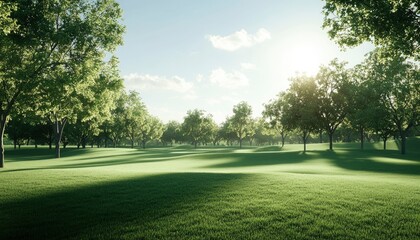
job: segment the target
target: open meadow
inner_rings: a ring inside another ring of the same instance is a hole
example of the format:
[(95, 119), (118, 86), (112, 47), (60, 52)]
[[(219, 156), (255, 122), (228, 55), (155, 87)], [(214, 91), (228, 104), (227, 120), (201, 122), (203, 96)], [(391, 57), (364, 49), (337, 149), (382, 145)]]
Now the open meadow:
[(408, 140), (408, 152), (405, 156), (398, 153), (395, 143), (391, 142), (387, 151), (380, 150), (380, 145), (371, 144), (364, 150), (359, 150), (357, 144), (336, 144), (334, 152), (327, 150), (328, 144), (309, 144), (307, 153), (301, 152), (302, 145), (287, 145), (282, 149), (276, 146), (235, 148), (225, 147), (200, 147), (196, 149), (186, 146), (146, 149), (108, 148), (64, 149), (61, 159), (54, 159), (52, 151), (44, 148), (24, 148), (20, 150), (7, 149), (8, 157), (7, 168), (0, 170), (0, 223), (0, 239), (264, 239), (420, 239), (420, 138)]

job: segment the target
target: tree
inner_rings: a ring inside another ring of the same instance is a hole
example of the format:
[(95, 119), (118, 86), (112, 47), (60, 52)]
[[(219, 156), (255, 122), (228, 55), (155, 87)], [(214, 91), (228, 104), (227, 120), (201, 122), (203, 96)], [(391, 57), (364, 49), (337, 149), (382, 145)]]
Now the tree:
[(345, 63), (340, 63), (336, 58), (327, 66), (322, 66), (319, 71), (316, 77), (318, 102), (319, 110), (319, 120), (322, 127), (326, 130), (329, 137), (329, 149), (333, 150), (333, 135), (338, 126), (343, 122), (348, 112), (350, 90), (351, 88), (348, 71), (345, 67)]
[(175, 121), (169, 121), (165, 126), (164, 131), (161, 138), (164, 143), (170, 143), (171, 147), (175, 141), (176, 142), (180, 140), (180, 131), (181, 125), (179, 122)]
[(248, 136), (252, 129), (252, 109), (250, 105), (248, 103), (244, 102), (240, 102), (240, 103), (234, 106), (233, 109), (233, 115), (230, 119), (230, 129), (235, 133), (237, 138), (239, 142), (240, 148), (242, 148), (242, 142), (244, 138)]
[(401, 153), (406, 154), (406, 138), (409, 131), (414, 127), (420, 125), (420, 70), (418, 62), (409, 61), (405, 57), (391, 53), (383, 49), (378, 49), (371, 53), (364, 63), (367, 67), (370, 78), (368, 83), (371, 89), (373, 89), (379, 97), (380, 101), (379, 107), (387, 111), (386, 116), (390, 116), (398, 131), (401, 141)]
[(323, 27), (328, 29), (328, 33), (330, 37), (338, 42), (342, 46), (355, 46), (367, 41), (372, 41), (375, 45), (389, 48), (391, 50), (395, 50), (402, 53), (407, 56), (411, 56), (419, 59), (420, 55), (420, 49), (419, 45), (420, 37), (420, 2), (411, 0), (364, 1), (344, 0), (325, 0), (325, 5), (323, 9), (324, 17)]
[(277, 95), (277, 99), (272, 99), (269, 103), (264, 105), (265, 108), (262, 114), (264, 118), (265, 118), (267, 122), (269, 127), (276, 131), (279, 135), (280, 133), (282, 146), (283, 148), (285, 140), (288, 130), (283, 122), (284, 107), (286, 104), (285, 100), (286, 102), (285, 95), (286, 97), (286, 92), (281, 92)]
[(156, 140), (160, 139), (163, 133), (164, 127), (163, 123), (156, 117), (146, 114), (142, 116), (142, 120), (140, 121), (139, 130), (139, 140), (141, 141), (143, 149), (145, 149), (146, 145), (147, 142), (151, 140)]
[(111, 118), (103, 123), (101, 128), (105, 136), (105, 147), (108, 147), (108, 142), (107, 144), (108, 136), (112, 141), (114, 149), (118, 145), (119, 145), (121, 141), (126, 135), (126, 124), (127, 114), (126, 110), (127, 100), (128, 97), (124, 90), (121, 90), (119, 94), (117, 99), (115, 99), (115, 108), (111, 110)]
[[(100, 60), (108, 53), (114, 51), (116, 46), (122, 43), (122, 35), (124, 28), (120, 23), (122, 12), (115, 0), (98, 0), (94, 1), (82, 0), (65, 0), (58, 2), (53, 0), (39, 1), (20, 0), (15, 2), (17, 10), (11, 11), (10, 18), (14, 20), (18, 27), (12, 30), (6, 35), (0, 35), (0, 81), (2, 87), (0, 91), (0, 129), (1, 133), (0, 146), (0, 167), (3, 167), (4, 158), (3, 135), (8, 116), (17, 103), (23, 104), (29, 102), (33, 106), (41, 101), (33, 96), (42, 90), (46, 90), (48, 85), (59, 83), (65, 88), (71, 88), (73, 80), (70, 74), (78, 72), (81, 68), (88, 69), (89, 65)], [(58, 129), (65, 125), (66, 120), (57, 124)], [(53, 91), (57, 88), (51, 87)]]
[(146, 123), (146, 117), (148, 114), (144, 105), (141, 101), (140, 95), (136, 92), (132, 91), (127, 95), (127, 101), (125, 105), (125, 122), (126, 132), (129, 139), (131, 143), (131, 148), (135, 147), (134, 146), (134, 142), (140, 137), (141, 133), (141, 129)]
[(304, 145), (304, 152), (306, 152), (306, 144), (310, 133), (318, 129), (319, 127), (318, 119), (319, 114), (317, 88), (316, 83), (314, 78), (303, 75), (297, 76), (291, 79), (291, 84), (285, 96), (285, 100), (286, 104), (284, 105), (283, 122), (288, 129), (299, 129)]
[(205, 116), (205, 111), (196, 109), (195, 110), (191, 110), (187, 112), (187, 116), (184, 117), (184, 120), (181, 126), (181, 130), (183, 134), (194, 146), (196, 148), (198, 143), (202, 141), (206, 136), (204, 135), (209, 131), (206, 127), (207, 123), (207, 119), (212, 117), (209, 115)]
[(225, 121), (222, 123), (220, 128), (219, 129), (218, 134), (220, 137), (220, 138), (225, 140), (227, 145), (233, 145), (233, 143), (236, 138), (236, 134), (232, 131), (230, 127), (231, 123), (231, 118), (229, 117), (227, 117)]
[(347, 117), (349, 121), (353, 128), (358, 129), (360, 136), (361, 149), (364, 150), (364, 139), (365, 131), (369, 126), (372, 116), (372, 107), (377, 104), (376, 99), (373, 94), (371, 90), (365, 83), (367, 77), (365, 69), (361, 65), (357, 65), (352, 72), (352, 78), (353, 80), (350, 85), (350, 92), (349, 105)]

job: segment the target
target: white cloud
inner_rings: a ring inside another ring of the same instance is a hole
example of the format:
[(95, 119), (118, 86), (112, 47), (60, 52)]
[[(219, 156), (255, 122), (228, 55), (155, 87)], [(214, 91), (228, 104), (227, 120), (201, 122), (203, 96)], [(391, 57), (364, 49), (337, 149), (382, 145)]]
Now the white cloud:
[(244, 47), (250, 47), (258, 43), (261, 43), (271, 38), (271, 35), (269, 31), (263, 28), (260, 28), (255, 35), (248, 34), (246, 30), (242, 29), (232, 34), (227, 36), (211, 35), (205, 36), (212, 44), (215, 48), (224, 50), (229, 51), (234, 51)]
[(242, 70), (254, 70), (256, 69), (256, 65), (251, 63), (241, 63), (240, 65)]
[(124, 76), (126, 88), (130, 90), (136, 90), (157, 89), (161, 89), (173, 91), (181, 93), (186, 93), (192, 91), (194, 85), (190, 82), (186, 81), (185, 79), (178, 76), (166, 77), (167, 76), (148, 75), (150, 74), (141, 75), (137, 73), (131, 73), (131, 74)]
[(246, 86), (250, 83), (246, 75), (238, 71), (227, 72), (221, 68), (219, 68), (212, 71), (209, 77), (209, 79), (211, 83), (223, 88), (233, 89)]

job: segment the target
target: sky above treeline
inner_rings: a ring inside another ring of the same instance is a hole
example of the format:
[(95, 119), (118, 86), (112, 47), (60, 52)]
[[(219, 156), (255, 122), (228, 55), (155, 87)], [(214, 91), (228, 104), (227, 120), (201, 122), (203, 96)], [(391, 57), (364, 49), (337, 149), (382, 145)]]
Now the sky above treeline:
[(213, 115), (217, 123), (221, 123), (228, 115), (232, 115), (232, 107), (241, 101), (246, 101), (252, 106), (254, 116), (260, 116), (264, 104), (276, 96), (279, 92), (288, 88), (289, 78), (300, 73), (315, 74), (321, 64), (326, 64), (334, 58), (348, 62), (349, 68), (362, 61), (365, 54), (373, 49), (372, 44), (364, 44), (358, 47), (341, 51), (339, 46), (329, 39), (326, 30), (322, 29), (323, 16), (322, 12), (323, 0), (297, 0), (293, 1), (271, 0), (214, 0), (210, 1), (182, 0), (169, 1), (165, 0), (118, 0), (123, 10), (123, 22), (126, 27), (123, 46), (119, 47), (116, 54), (120, 60), (120, 69), (127, 89), (139, 92), (150, 113), (158, 117), (165, 122), (172, 120), (182, 121), (188, 110), (201, 109)]

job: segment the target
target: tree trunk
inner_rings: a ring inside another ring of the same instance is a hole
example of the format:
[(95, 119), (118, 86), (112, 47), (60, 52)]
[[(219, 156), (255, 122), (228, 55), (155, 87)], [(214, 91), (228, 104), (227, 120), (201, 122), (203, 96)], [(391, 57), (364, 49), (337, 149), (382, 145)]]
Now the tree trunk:
[(4, 114), (0, 115), (1, 119), (0, 117), (0, 168), (3, 168), (4, 166), (4, 144), (3, 139), (4, 141), (4, 135), (6, 124), (6, 118)]
[(197, 148), (197, 143), (198, 142), (194, 141), (194, 148)]
[(283, 133), (281, 133), (281, 147), (284, 147), (285, 139), (285, 134)]
[(66, 119), (60, 120), (59, 121), (56, 117), (55, 122), (54, 130), (55, 138), (55, 158), (60, 158), (61, 156), (60, 147), (60, 143), (63, 133), (64, 127), (66, 123)]
[(306, 152), (306, 143), (307, 139), (306, 134), (305, 132), (303, 138), (304, 148), (304, 152)]
[(134, 139), (132, 139), (131, 142), (131, 148), (134, 148)]
[(85, 149), (86, 148), (87, 136), (85, 135), (82, 136), (82, 140), (81, 144), (83, 149)]
[(361, 147), (362, 151), (364, 148), (364, 129), (362, 126), (360, 129), (360, 133)]
[(401, 133), (401, 154), (406, 154), (406, 133), (407, 132), (403, 131)]
[(319, 133), (320, 143), (323, 143), (323, 137), (322, 132), (323, 132), (321, 129)]
[(329, 150), (333, 150), (333, 134), (329, 132), (328, 134), (329, 136)]
[(383, 138), (383, 150), (386, 150), (386, 146), (387, 138)]
[(242, 138), (239, 139), (240, 148), (242, 148)]
[(142, 146), (144, 150), (146, 147), (146, 141), (142, 141)]
[(14, 146), (14, 150), (18, 149), (17, 148), (17, 141), (16, 137), (14, 137), (13, 142)]

